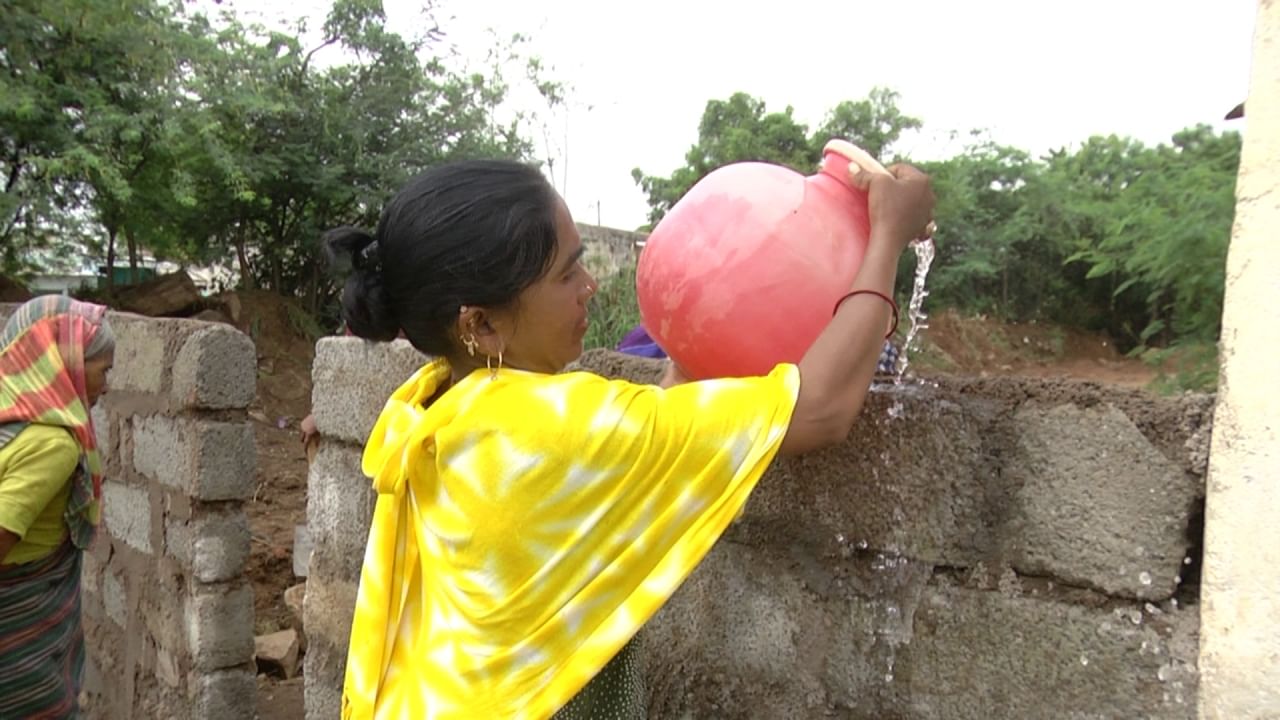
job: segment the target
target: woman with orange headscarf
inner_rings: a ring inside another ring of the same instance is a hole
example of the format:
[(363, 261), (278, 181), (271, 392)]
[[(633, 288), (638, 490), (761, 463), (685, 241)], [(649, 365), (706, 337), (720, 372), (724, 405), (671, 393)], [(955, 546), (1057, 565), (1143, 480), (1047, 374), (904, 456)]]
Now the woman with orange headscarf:
[(106, 375), (113, 362), (115, 341), (103, 307), (59, 296), (42, 296), (19, 307), (0, 332), (0, 718), (61, 718), (77, 716), (84, 659), (84, 643), (80, 615), (80, 577), (82, 553), (92, 539), (99, 517), (102, 470), (90, 409), (106, 389)]

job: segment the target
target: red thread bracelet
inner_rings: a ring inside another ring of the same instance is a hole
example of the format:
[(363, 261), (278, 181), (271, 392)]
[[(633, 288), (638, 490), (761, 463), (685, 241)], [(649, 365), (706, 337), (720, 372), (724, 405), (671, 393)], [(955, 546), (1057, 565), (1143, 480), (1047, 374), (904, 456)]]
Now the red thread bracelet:
[(878, 291), (867, 289), (862, 289), (849, 292), (836, 301), (832, 311), (833, 317), (838, 311), (842, 304), (848, 299), (857, 295), (866, 294), (874, 295), (886, 301), (891, 306), (892, 310), (891, 326), (885, 337), (887, 339), (891, 338), (895, 332), (898, 325), (899, 308), (892, 298), (885, 294)]

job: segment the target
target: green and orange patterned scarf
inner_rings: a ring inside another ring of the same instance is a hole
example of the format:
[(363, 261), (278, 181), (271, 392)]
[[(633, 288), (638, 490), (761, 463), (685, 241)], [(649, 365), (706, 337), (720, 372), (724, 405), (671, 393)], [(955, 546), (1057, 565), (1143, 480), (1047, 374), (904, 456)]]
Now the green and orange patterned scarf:
[(105, 319), (106, 308), (56, 295), (36, 297), (19, 307), (0, 331), (0, 424), (33, 423), (65, 427), (82, 447), (84, 471), (74, 485), (68, 503), (67, 518), (75, 545), (83, 547), (98, 522), (103, 469), (86, 393), (85, 358), (94, 354), (95, 349), (113, 343), (110, 328)]

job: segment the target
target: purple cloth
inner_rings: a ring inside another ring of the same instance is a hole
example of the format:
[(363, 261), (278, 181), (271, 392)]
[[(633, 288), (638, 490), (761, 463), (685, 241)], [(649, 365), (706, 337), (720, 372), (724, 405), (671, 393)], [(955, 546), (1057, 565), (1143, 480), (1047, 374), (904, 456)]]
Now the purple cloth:
[[(662, 359), (668, 356), (648, 334), (642, 324), (632, 329), (619, 343), (616, 349), (620, 352), (637, 356)], [(891, 375), (895, 373), (900, 351), (892, 341), (886, 340), (883, 346), (876, 370), (877, 374), (886, 375)]]
[(622, 353), (657, 359), (666, 358), (666, 354), (648, 334), (643, 325), (639, 325), (630, 331), (618, 344), (617, 350)]

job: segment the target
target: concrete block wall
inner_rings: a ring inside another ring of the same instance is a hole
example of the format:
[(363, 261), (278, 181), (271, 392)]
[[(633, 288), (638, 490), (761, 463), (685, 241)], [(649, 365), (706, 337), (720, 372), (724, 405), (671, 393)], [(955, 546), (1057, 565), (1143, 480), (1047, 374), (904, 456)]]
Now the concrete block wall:
[[(90, 718), (191, 718), (201, 720), (254, 718), (256, 698), (253, 591), (243, 576), (251, 535), (243, 504), (254, 490), (255, 445), (245, 410), (256, 394), (256, 358), (252, 340), (228, 326), (178, 319), (155, 319), (113, 312), (110, 318), (118, 340), (114, 368), (109, 377), (109, 391), (92, 412), (106, 465), (103, 495), (103, 522), (94, 543), (83, 559), (83, 608), (88, 653), (85, 715)], [(0, 306), (0, 323), (12, 312), (13, 305)]]
[(599, 280), (609, 276), (628, 266), (633, 267), (637, 260), (641, 245), (647, 234), (601, 226), (578, 223), (577, 227), (585, 247), (584, 264)]
[(309, 718), (338, 718), (350, 629), (366, 538), (377, 496), (360, 470), (361, 449), (385, 401), (395, 389), (424, 363), (426, 359), (402, 339), (391, 343), (373, 343), (354, 338), (324, 338), (318, 343), (313, 368), (313, 412), (322, 442), (309, 470), (307, 521), (313, 548), (309, 562), (304, 608), (304, 621), (308, 643), (304, 664), (306, 713)]
[[(850, 439), (828, 451), (775, 462), (737, 523), (642, 634), (652, 718), (1071, 718), (1194, 717), (1196, 704), (1198, 527), (1212, 398), (1203, 395), (1166, 399), (1092, 385), (1010, 379), (958, 380), (874, 390)], [(311, 720), (337, 718), (353, 602), (373, 498), (359, 467), (359, 448), (386, 396), (423, 361), (411, 348), (331, 338), (320, 343), (315, 369), (317, 419), (325, 442), (309, 482), (309, 521), (315, 544), (307, 602), (306, 712)], [(604, 375), (652, 383), (660, 375), (660, 363), (593, 350), (580, 364)], [(325, 393), (344, 399), (324, 408)]]

